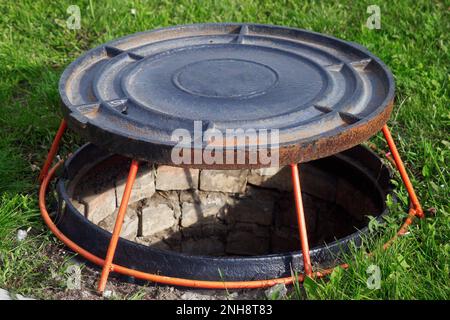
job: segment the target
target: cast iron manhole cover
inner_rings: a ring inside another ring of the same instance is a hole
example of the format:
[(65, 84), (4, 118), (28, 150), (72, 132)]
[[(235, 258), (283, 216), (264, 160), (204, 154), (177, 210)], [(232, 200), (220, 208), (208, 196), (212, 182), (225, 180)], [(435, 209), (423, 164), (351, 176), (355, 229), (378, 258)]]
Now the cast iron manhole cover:
[[(253, 24), (198, 24), (167, 28), (135, 34), (108, 43), (91, 50), (68, 67), (61, 78), (59, 90), (63, 101), (63, 110), (70, 127), (95, 144), (112, 152), (154, 162), (171, 164), (171, 150), (176, 143), (172, 136), (175, 129), (185, 129), (194, 136), (194, 121), (201, 121), (201, 130), (216, 129), (223, 131), (230, 129), (279, 129), (279, 164), (298, 163), (331, 155), (361, 143), (380, 130), (390, 115), (394, 94), (394, 81), (391, 73), (381, 61), (361, 46), (328, 36), (299, 29)], [(231, 168), (227, 165), (189, 164), (190, 167)], [(206, 142), (201, 142), (192, 148), (204, 148)], [(248, 168), (249, 163), (240, 166)]]

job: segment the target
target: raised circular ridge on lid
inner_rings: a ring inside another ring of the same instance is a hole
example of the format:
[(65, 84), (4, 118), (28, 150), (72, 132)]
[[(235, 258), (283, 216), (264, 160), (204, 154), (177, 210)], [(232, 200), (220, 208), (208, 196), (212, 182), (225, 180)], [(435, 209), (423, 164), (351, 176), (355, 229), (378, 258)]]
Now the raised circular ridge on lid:
[[(193, 134), (195, 120), (202, 121), (201, 130), (214, 129), (222, 130), (231, 129), (279, 130), (279, 144), (280, 164), (308, 161), (344, 150), (362, 142), (378, 131), (390, 116), (394, 94), (394, 81), (391, 73), (381, 61), (361, 46), (310, 31), (269, 25), (230, 24), (202, 24), (178, 26), (139, 33), (115, 40), (89, 51), (70, 65), (61, 76), (60, 86), (64, 115), (71, 127), (90, 141), (110, 151), (141, 159), (171, 164), (170, 151), (176, 142), (171, 139), (175, 129), (184, 129)], [(197, 167), (231, 168), (229, 166), (201, 164)], [(198, 145), (193, 145), (193, 149), (204, 148), (208, 144), (204, 141)]]
[(277, 82), (278, 77), (276, 71), (267, 66), (255, 62), (235, 59), (212, 59), (195, 62), (182, 67), (178, 72), (175, 72), (172, 78), (175, 84), (181, 89), (191, 94), (216, 98), (227, 98), (246, 97), (258, 94), (263, 94), (272, 86)]

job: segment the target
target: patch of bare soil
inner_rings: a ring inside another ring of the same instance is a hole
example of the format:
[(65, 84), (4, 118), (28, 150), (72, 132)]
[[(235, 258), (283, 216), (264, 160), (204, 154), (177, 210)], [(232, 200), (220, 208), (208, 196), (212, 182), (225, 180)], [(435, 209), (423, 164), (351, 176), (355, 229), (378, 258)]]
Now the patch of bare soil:
[(57, 245), (53, 245), (48, 247), (48, 255), (57, 263), (63, 263), (69, 259), (68, 265), (74, 265), (79, 267), (81, 271), (79, 286), (75, 285), (72, 289), (63, 282), (68, 281), (73, 282), (73, 274), (68, 274), (72, 279), (66, 278), (63, 276), (57, 281), (61, 286), (54, 285), (44, 291), (44, 295), (46, 299), (62, 300), (93, 300), (116, 299), (166, 300), (235, 300), (239, 299), (246, 300), (265, 299), (265, 294), (263, 289), (251, 290), (204, 290), (168, 286), (159, 284), (136, 280), (111, 273), (104, 296), (100, 296), (96, 291), (97, 283), (100, 276), (101, 270), (95, 266), (88, 264), (80, 258), (76, 257), (70, 258), (72, 253)]

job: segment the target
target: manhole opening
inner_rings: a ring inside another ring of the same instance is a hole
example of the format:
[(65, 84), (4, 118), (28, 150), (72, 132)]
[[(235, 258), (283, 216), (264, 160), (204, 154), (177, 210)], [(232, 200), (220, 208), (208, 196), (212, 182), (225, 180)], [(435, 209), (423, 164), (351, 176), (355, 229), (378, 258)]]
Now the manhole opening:
[[(251, 170), (204, 170), (142, 164), (135, 183), (120, 237), (148, 246), (192, 255), (221, 256), (247, 256), (283, 253), (300, 250), (296, 216), (289, 167)], [(354, 163), (350, 165), (347, 158), (333, 156), (300, 165), (302, 191), (310, 247), (313, 248), (345, 237), (368, 225), (368, 216), (379, 216), (385, 208), (385, 192), (389, 182), (387, 175), (368, 173), (361, 167)], [(125, 184), (129, 160), (121, 156), (112, 156), (90, 168), (86, 166), (67, 185), (74, 207), (89, 220), (107, 231), (112, 231)]]

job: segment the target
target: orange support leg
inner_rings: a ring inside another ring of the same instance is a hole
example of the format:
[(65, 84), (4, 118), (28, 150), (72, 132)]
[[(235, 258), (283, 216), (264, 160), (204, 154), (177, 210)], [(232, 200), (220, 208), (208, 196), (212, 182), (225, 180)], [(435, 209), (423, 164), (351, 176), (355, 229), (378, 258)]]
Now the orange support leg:
[(388, 129), (387, 125), (383, 125), (382, 131), (387, 142), (391, 153), (397, 168), (400, 174), (409, 196), (412, 206), (410, 210), (413, 214), (418, 216), (419, 218), (423, 218), (424, 216), (423, 210), (416, 195), (413, 187), (400, 156), (393, 139), (389, 129)]
[(138, 168), (138, 162), (133, 159), (130, 168), (127, 180), (115, 224), (110, 242), (108, 248), (107, 253), (103, 267), (102, 272), (98, 286), (98, 292), (103, 294), (110, 271), (113, 271), (112, 264), (115, 252), (118, 242), (123, 222), (127, 208), (133, 185), (137, 174)]
[(301, 246), (303, 257), (305, 274), (310, 277), (312, 276), (312, 269), (310, 257), (309, 245), (307, 235), (307, 231), (304, 211), (301, 193), (298, 165), (296, 164), (291, 164), (291, 172), (293, 187), (296, 209), (298, 224)]
[(55, 157), (56, 153), (58, 150), (61, 139), (67, 127), (67, 122), (63, 119), (60, 124), (59, 128), (56, 134), (53, 142), (47, 156), (45, 163), (40, 172), (39, 178), (38, 179), (41, 183), (45, 176), (47, 176), (49, 169)]

